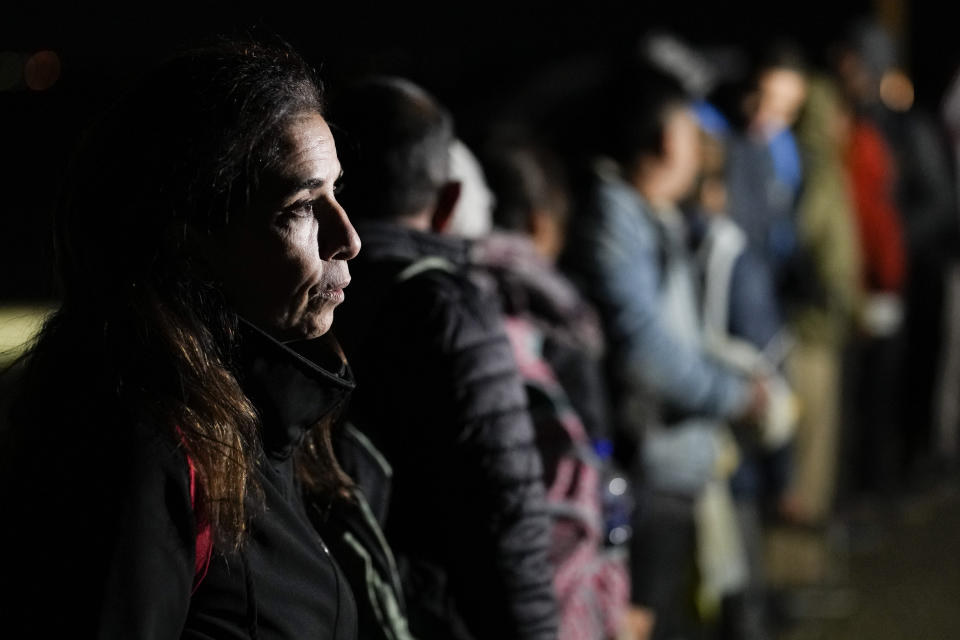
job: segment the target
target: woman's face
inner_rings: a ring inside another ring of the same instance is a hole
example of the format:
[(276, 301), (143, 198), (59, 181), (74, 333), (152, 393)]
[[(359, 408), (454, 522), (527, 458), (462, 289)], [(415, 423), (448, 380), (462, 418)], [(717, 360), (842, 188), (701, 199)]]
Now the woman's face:
[(360, 248), (359, 238), (335, 196), (341, 171), (332, 134), (323, 117), (317, 113), (305, 112), (295, 117), (284, 129), (279, 162), (265, 172), (247, 215), (227, 227), (214, 241), (210, 251), (216, 272), (223, 281), (226, 293), (241, 315), (282, 341), (315, 338), (327, 332), (332, 323), (334, 308), (344, 300), (344, 290), (350, 281), (347, 260), (356, 256)]

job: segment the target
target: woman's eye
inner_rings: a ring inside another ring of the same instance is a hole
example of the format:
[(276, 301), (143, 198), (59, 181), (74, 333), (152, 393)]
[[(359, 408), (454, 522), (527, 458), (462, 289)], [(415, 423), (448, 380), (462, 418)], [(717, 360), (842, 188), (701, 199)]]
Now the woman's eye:
[(300, 217), (312, 217), (314, 212), (314, 204), (312, 200), (301, 200), (285, 208), (283, 212), (290, 215)]

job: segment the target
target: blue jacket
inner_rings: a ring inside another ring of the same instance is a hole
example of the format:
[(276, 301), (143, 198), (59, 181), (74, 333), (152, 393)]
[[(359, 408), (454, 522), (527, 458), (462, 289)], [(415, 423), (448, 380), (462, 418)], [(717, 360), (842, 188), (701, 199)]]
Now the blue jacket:
[(663, 285), (668, 270), (691, 267), (683, 242), (671, 237), (652, 209), (637, 192), (615, 175), (606, 174), (598, 177), (570, 234), (566, 264), (600, 311), (608, 338), (611, 375), (624, 398), (613, 398), (619, 406), (639, 394), (647, 394), (657, 402), (682, 415), (729, 418), (741, 413), (747, 403), (748, 388), (742, 379), (705, 356), (697, 342), (678, 338), (675, 327), (669, 326), (662, 311), (666, 303)]

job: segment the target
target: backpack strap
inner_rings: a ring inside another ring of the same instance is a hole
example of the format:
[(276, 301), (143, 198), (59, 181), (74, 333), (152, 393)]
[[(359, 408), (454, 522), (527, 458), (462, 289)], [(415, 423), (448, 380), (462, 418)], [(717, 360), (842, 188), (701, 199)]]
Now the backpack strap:
[(399, 272), (394, 280), (398, 283), (402, 283), (412, 279), (422, 273), (435, 270), (444, 271), (450, 273), (456, 272), (457, 268), (455, 264), (449, 260), (440, 256), (429, 255), (420, 258), (412, 262)]
[(191, 506), (195, 523), (195, 569), (192, 593), (194, 593), (206, 575), (209, 567), (212, 554), (212, 529), (208, 520), (197, 509), (200, 490), (195, 464), (188, 453), (187, 458), (189, 473), (189, 487)]
[(194, 581), (191, 594), (195, 592), (207, 573), (212, 555), (212, 528), (206, 516), (198, 509), (198, 505), (202, 498), (202, 489), (200, 485), (195, 464), (187, 449), (182, 430), (177, 426), (176, 432), (183, 446), (188, 468), (190, 504), (194, 518), (195, 534), (194, 548), (195, 552)]

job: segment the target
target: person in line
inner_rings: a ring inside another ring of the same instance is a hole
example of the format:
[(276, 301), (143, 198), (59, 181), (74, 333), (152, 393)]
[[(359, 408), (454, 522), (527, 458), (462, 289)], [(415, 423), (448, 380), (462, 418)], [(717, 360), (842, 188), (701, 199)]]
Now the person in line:
[(798, 233), (796, 209), (804, 178), (803, 160), (793, 129), (804, 103), (807, 90), (807, 71), (802, 52), (790, 42), (774, 42), (760, 55), (742, 91), (733, 91), (734, 104), (726, 104), (726, 114), (734, 125), (734, 133), (728, 138), (727, 157), (727, 186), (729, 215), (745, 233), (752, 251), (765, 261), (774, 282), (780, 314), (786, 318), (795, 308), (821, 296), (821, 288), (809, 254)]
[[(771, 377), (770, 411), (758, 430), (733, 430), (739, 463), (730, 467), (726, 478), (739, 532), (740, 548), (731, 553), (732, 545), (706, 545), (702, 548), (714, 551), (713, 571), (704, 573), (703, 580), (717, 584), (715, 591), (721, 596), (719, 624), (721, 638), (761, 639), (770, 637), (763, 551), (763, 515), (774, 510), (786, 487), (791, 467), (791, 443), (796, 417), (796, 401), (778, 369), (776, 358), (784, 356), (790, 342), (781, 320), (772, 279), (765, 262), (750, 249), (745, 233), (729, 218), (726, 210), (725, 145), (730, 131), (725, 119), (708, 103), (702, 100), (694, 107), (701, 130), (702, 167), (695, 192), (684, 207), (697, 266), (704, 345), (710, 354), (747, 375), (760, 371)], [(747, 568), (743, 580), (731, 580), (739, 563)], [(717, 490), (728, 489), (722, 484)]]
[(603, 104), (608, 115), (597, 123), (598, 155), (591, 177), (577, 181), (583, 185), (570, 237), (563, 263), (599, 309), (608, 342), (608, 371), (614, 402), (614, 421), (622, 462), (638, 464), (641, 475), (637, 489), (642, 492), (631, 550), (631, 602), (646, 613), (655, 638), (681, 637), (697, 624), (687, 612), (696, 547), (694, 503), (714, 473), (718, 460), (716, 429), (725, 420), (735, 421), (756, 418), (764, 411), (766, 393), (763, 379), (744, 377), (711, 359), (701, 345), (693, 262), (687, 246), (687, 229), (678, 205), (692, 188), (699, 169), (698, 129), (687, 95), (670, 76), (631, 67), (614, 79)]
[(505, 312), (510, 315), (525, 316), (544, 333), (542, 351), (593, 440), (608, 439), (610, 435), (608, 399), (602, 370), (604, 340), (599, 317), (592, 306), (569, 279), (555, 267), (565, 244), (570, 205), (562, 166), (547, 148), (522, 138), (490, 145), (481, 156), (486, 176), (495, 197), (492, 215), (494, 231), (476, 243), (474, 253), (478, 262), (490, 270), (498, 281)]
[(361, 243), (335, 193), (342, 171), (313, 72), (292, 49), (246, 43), (222, 43), (178, 54), (153, 71), (98, 121), (79, 150), (55, 222), (62, 304), (25, 357), (3, 375), (5, 412), (0, 447), (0, 507), (5, 515), (0, 540), (10, 553), (0, 574), (0, 622), (6, 634), (18, 637), (356, 639), (359, 618), (353, 591), (307, 514), (347, 499), (351, 482), (339, 469), (330, 448), (330, 428), (353, 387), (351, 373), (327, 333), (351, 277), (346, 262), (357, 255)]
[(610, 448), (606, 391), (602, 373), (603, 338), (597, 314), (572, 283), (556, 269), (555, 262), (563, 247), (569, 203), (560, 167), (547, 149), (519, 133), (508, 137), (493, 137), (482, 155), (486, 178), (494, 195), (493, 232), (475, 242), (472, 253), (480, 270), (476, 279), (497, 293), (504, 309), (506, 327), (526, 390), (542, 460), (553, 529), (551, 555), (560, 614), (560, 640), (639, 638), (627, 626), (628, 579), (625, 565), (631, 496), (603, 453)]
[(343, 195), (366, 248), (354, 267), (356, 281), (334, 324), (357, 376), (358, 390), (348, 418), (382, 452), (393, 473), (383, 529), (398, 561), (409, 609), (410, 629), (419, 638), (556, 638), (557, 610), (548, 555), (550, 541), (541, 463), (520, 378), (496, 299), (483, 294), (468, 278), (469, 246), (465, 240), (442, 234), (459, 195), (460, 184), (450, 179), (451, 117), (431, 96), (408, 80), (372, 77), (346, 90), (334, 105), (335, 122), (342, 132), (341, 149), (347, 181)]
[(941, 123), (914, 100), (914, 86), (906, 71), (904, 56), (893, 35), (875, 20), (857, 20), (835, 52), (836, 70), (847, 98), (853, 103), (857, 126), (867, 122), (875, 127), (890, 158), (889, 181), (892, 201), (899, 216), (905, 265), (901, 294), (902, 316), (900, 355), (895, 369), (900, 372), (895, 387), (900, 409), (890, 438), (898, 443), (891, 455), (892, 483), (900, 491), (926, 490), (937, 477), (933, 454), (934, 392), (944, 353), (944, 312), (947, 302), (945, 288), (948, 265), (960, 246), (960, 227), (957, 223), (957, 206), (946, 133)]

